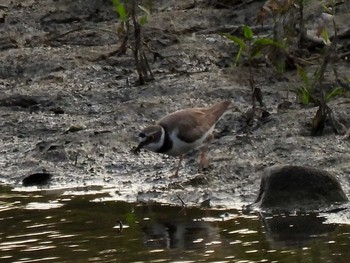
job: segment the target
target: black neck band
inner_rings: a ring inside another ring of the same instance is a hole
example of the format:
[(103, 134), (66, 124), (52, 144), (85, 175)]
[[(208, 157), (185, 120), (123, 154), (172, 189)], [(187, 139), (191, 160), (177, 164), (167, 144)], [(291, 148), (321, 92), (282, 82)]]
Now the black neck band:
[(162, 147), (156, 152), (161, 153), (165, 153), (167, 152), (172, 148), (173, 144), (172, 140), (171, 140), (169, 135), (166, 129), (163, 126), (164, 136), (164, 141)]

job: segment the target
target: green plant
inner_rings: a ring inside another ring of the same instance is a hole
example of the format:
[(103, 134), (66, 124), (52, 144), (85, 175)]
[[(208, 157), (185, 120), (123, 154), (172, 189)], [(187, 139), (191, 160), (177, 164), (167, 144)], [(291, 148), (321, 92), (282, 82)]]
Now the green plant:
[(297, 66), (297, 71), (299, 76), (303, 82), (303, 85), (297, 89), (297, 94), (300, 101), (303, 105), (308, 105), (312, 99), (313, 85), (312, 81), (307, 74), (304, 68), (298, 65)]
[[(128, 8), (130, 9), (130, 7), (128, 7), (129, 1), (127, 0), (112, 0), (112, 2), (122, 22), (122, 26), (123, 25), (128, 21), (130, 14), (130, 10), (127, 10)], [(139, 24), (142, 25), (142, 26), (147, 24), (148, 20), (148, 18), (151, 14), (150, 10), (146, 7), (142, 5), (138, 5), (138, 8), (143, 11), (143, 15), (139, 18)], [(149, 3), (150, 8), (152, 4), (151, 2), (150, 2)], [(131, 3), (135, 2), (133, 1), (135, 0), (130, 0)]]
[[(142, 26), (146, 25), (146, 24), (151, 13), (148, 8), (141, 5), (137, 5), (138, 9), (142, 11), (142, 15), (139, 17), (137, 16), (136, 5), (136, 0), (112, 0), (114, 6), (116, 11), (121, 19), (121, 23), (117, 29), (118, 34), (123, 40), (117, 52), (117, 54), (121, 55), (126, 53), (127, 48), (127, 44), (132, 35), (129, 24), (131, 19), (133, 26), (134, 30), (133, 35), (134, 40), (132, 43), (132, 49), (134, 56), (136, 69), (138, 73), (139, 78), (138, 83), (142, 85), (147, 81), (154, 79), (145, 53), (143, 49), (143, 33)], [(149, 5), (153, 2), (149, 1)]]
[[(322, 39), (325, 45), (325, 50), (322, 57), (322, 62), (319, 67), (317, 67), (311, 79), (302, 67), (298, 66), (298, 73), (303, 82), (303, 86), (298, 89), (298, 96), (301, 103), (305, 105), (309, 104), (311, 101), (315, 102), (318, 107), (317, 111), (311, 122), (311, 135), (320, 135), (322, 134), (327, 120), (330, 120), (333, 129), (336, 134), (344, 134), (346, 130), (345, 126), (338, 121), (333, 113), (332, 109), (328, 106), (328, 102), (340, 95), (347, 93), (348, 91), (339, 85), (334, 85), (330, 91), (325, 91), (324, 84), (324, 75), (328, 64), (333, 62), (332, 58), (337, 52), (337, 31), (333, 13), (332, 15), (328, 14), (323, 14), (324, 23), (318, 28), (319, 35)], [(325, 27), (325, 22), (331, 22), (333, 26), (334, 34), (332, 41), (330, 40), (329, 35)], [(333, 63), (333, 70), (338, 83), (340, 83), (335, 65)], [(334, 10), (334, 6), (335, 2), (333, 0), (333, 8), (327, 10), (329, 11)], [(316, 97), (317, 92), (319, 97), (317, 99)]]
[[(334, 19), (334, 9), (335, 1), (333, 0), (331, 4), (332, 4), (332, 8), (328, 8), (327, 6), (323, 6), (326, 12), (321, 15), (322, 21), (319, 25), (317, 30), (319, 36), (322, 40), (325, 46), (324, 51), (322, 58), (322, 62), (319, 67), (317, 67), (312, 77), (312, 78), (307, 75), (305, 70), (301, 66), (297, 66), (298, 73), (303, 82), (303, 86), (299, 87), (297, 92), (300, 102), (305, 105), (309, 104), (312, 101), (318, 101), (323, 104), (325, 104), (337, 96), (345, 93), (346, 92), (342, 87), (335, 85), (331, 91), (326, 92), (323, 87), (324, 87), (324, 75), (327, 68), (328, 64), (332, 62), (332, 57), (337, 51), (337, 30), (336, 25)], [(334, 32), (334, 36), (331, 42), (326, 26), (327, 23), (331, 23), (333, 27)], [(320, 94), (322, 96), (314, 100), (313, 97), (316, 90)], [(304, 4), (309, 0), (299, 0), (300, 4)], [(333, 68), (336, 78), (338, 74), (335, 67)]]
[(262, 107), (263, 105), (262, 93), (260, 88), (255, 87), (254, 73), (252, 67), (253, 63), (253, 59), (261, 55), (265, 51), (267, 47), (277, 47), (282, 50), (284, 49), (283, 45), (271, 39), (267, 38), (259, 38), (255, 36), (251, 28), (247, 25), (243, 25), (242, 28), (243, 34), (242, 38), (226, 33), (221, 34), (235, 44), (239, 46), (238, 52), (234, 61), (236, 67), (242, 56), (245, 56), (248, 62), (249, 74), (249, 82), (252, 92), (252, 109), (254, 113), (256, 109), (256, 102), (257, 100)]
[(335, 97), (344, 95), (348, 93), (348, 91), (342, 87), (340, 86), (335, 86), (332, 90), (325, 94), (325, 101), (328, 102), (335, 98)]
[(223, 33), (222, 35), (233, 42), (239, 46), (239, 49), (236, 56), (234, 64), (237, 65), (243, 53), (247, 58), (249, 62), (254, 58), (262, 54), (265, 48), (273, 46), (278, 48), (284, 51), (284, 46), (280, 43), (277, 42), (272, 39), (268, 38), (261, 38), (255, 37), (251, 28), (246, 25), (242, 25), (243, 34), (244, 38), (240, 38), (236, 36), (227, 33)]
[(119, 0), (112, 0), (112, 2), (123, 23), (125, 23), (127, 21), (128, 15), (126, 10), (125, 5), (127, 1), (122, 2)]
[(311, 103), (312, 102), (320, 101), (324, 101), (326, 103), (330, 102), (333, 99), (338, 96), (343, 95), (348, 93), (348, 91), (342, 87), (337, 85), (334, 85), (334, 86), (331, 90), (326, 92), (322, 91), (322, 97), (320, 98), (315, 98), (314, 92), (315, 94), (316, 85), (318, 81), (318, 74), (317, 76), (318, 69), (316, 69), (316, 70), (312, 77), (309, 77), (306, 72), (304, 68), (298, 65), (297, 66), (297, 72), (303, 83), (302, 86), (297, 89), (297, 95), (300, 102), (302, 104), (305, 106)]
[[(293, 48), (295, 41), (295, 36), (297, 35), (296, 24), (299, 23), (299, 29), (303, 32), (307, 32), (303, 28), (303, 19), (301, 19), (302, 22), (297, 21), (295, 12), (297, 4), (301, 0), (266, 0), (259, 12), (256, 21), (262, 25), (269, 16), (272, 20), (272, 34), (270, 37), (275, 43), (283, 43), (284, 50), (275, 46), (271, 46), (269, 54), (269, 60), (278, 74), (283, 74), (288, 69), (294, 69), (295, 67), (293, 56)], [(303, 16), (302, 11), (299, 17)]]

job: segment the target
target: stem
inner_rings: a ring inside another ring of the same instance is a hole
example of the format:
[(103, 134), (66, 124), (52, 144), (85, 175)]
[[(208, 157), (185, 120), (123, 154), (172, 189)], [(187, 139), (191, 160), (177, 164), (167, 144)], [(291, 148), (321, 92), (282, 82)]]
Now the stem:
[(299, 48), (303, 48), (304, 46), (306, 31), (305, 27), (304, 14), (304, 5), (303, 0), (300, 0), (299, 3), (299, 12), (300, 18), (299, 22), (300, 34), (298, 46)]
[(134, 27), (134, 31), (135, 43), (133, 51), (135, 62), (136, 69), (138, 73), (139, 77), (139, 84), (142, 85), (145, 83), (145, 82), (142, 70), (141, 62), (139, 58), (140, 54), (141, 46), (141, 27), (136, 18), (136, 5), (135, 1), (137, 0), (132, 0), (131, 7), (131, 15), (133, 22)]
[(248, 59), (249, 77), (249, 82), (252, 92), (252, 105), (254, 112), (256, 108), (256, 99), (254, 89), (255, 91), (255, 82), (252, 68), (252, 64), (251, 47), (251, 40), (249, 40), (248, 43)]
[[(324, 80), (324, 76), (325, 72), (333, 54), (333, 52), (336, 52), (337, 48), (337, 41), (338, 41), (336, 25), (334, 19), (331, 21), (333, 22), (334, 32), (334, 36), (333, 41), (332, 41), (330, 46), (326, 48), (325, 55), (318, 74), (317, 75), (317, 79), (316, 79), (318, 86), (319, 84), (321, 88), (323, 86), (321, 85)], [(322, 88), (322, 93), (324, 93), (323, 89)]]

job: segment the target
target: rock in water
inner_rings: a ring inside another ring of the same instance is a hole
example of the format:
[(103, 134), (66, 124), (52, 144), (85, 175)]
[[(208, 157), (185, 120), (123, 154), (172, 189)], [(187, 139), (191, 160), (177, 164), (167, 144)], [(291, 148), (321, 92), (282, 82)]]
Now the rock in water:
[(337, 179), (333, 175), (326, 171), (321, 170), (308, 167), (294, 166), (275, 166), (265, 170), (261, 182), (259, 196), (253, 205), (263, 209), (282, 210), (291, 210), (295, 209), (308, 210), (315, 210), (327, 207), (333, 204), (336, 204), (348, 202), (348, 199), (343, 191), (341, 186)]

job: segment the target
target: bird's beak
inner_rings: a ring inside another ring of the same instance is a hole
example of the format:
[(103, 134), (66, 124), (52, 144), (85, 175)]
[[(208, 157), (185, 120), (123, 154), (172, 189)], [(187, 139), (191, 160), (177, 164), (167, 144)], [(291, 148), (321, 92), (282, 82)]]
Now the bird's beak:
[(145, 142), (140, 142), (138, 146), (137, 147), (132, 149), (132, 152), (136, 154), (138, 154), (145, 144)]

